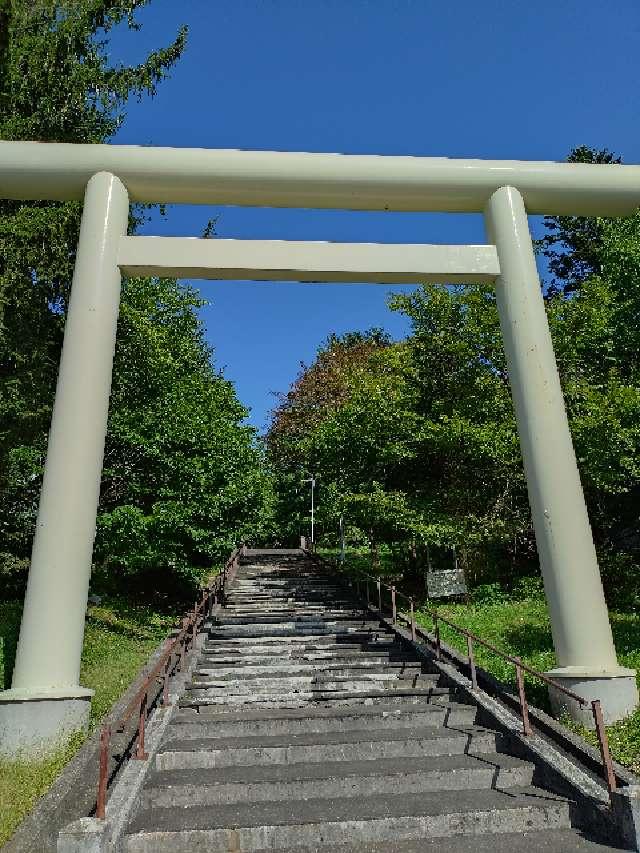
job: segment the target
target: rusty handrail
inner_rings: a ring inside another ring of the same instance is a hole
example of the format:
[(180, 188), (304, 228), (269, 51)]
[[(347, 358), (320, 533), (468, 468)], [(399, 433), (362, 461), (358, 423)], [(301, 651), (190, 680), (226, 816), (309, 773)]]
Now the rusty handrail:
[[(129, 750), (136, 746), (134, 760), (147, 760), (148, 754), (145, 750), (145, 731), (149, 712), (162, 694), (162, 705), (167, 706), (169, 699), (168, 687), (170, 677), (181, 671), (189, 646), (193, 649), (199, 628), (220, 599), (224, 599), (227, 581), (233, 579), (238, 566), (239, 558), (246, 548), (242, 544), (233, 551), (221, 570), (207, 587), (203, 588), (200, 600), (195, 602), (193, 609), (182, 618), (180, 630), (174, 637), (165, 641), (164, 648), (152, 669), (143, 677), (142, 684), (125, 708), (116, 727), (117, 732), (122, 733), (130, 719), (137, 713), (138, 717), (137, 731), (129, 745)], [(109, 780), (108, 771), (111, 731), (111, 725), (103, 725), (100, 738), (98, 789), (95, 814), (98, 819), (105, 819)], [(159, 680), (162, 685), (149, 702), (151, 685)]]
[[(608, 738), (603, 718), (600, 699), (588, 700), (542, 673), (523, 663), (519, 657), (512, 656), (474, 634), (465, 628), (440, 615), (437, 610), (427, 610), (434, 623), (434, 640), (432, 644), (435, 648), (436, 657), (439, 661), (442, 653), (439, 624), (444, 623), (466, 638), (467, 646), (467, 657), (473, 691), (478, 689), (475, 661), (473, 651), (474, 642), (482, 645), (501, 658), (515, 665), (516, 682), (524, 735), (528, 737), (533, 734), (529, 716), (523, 673), (528, 673), (573, 699), (582, 707), (590, 705), (599, 745), (604, 777), (610, 797), (617, 788), (617, 782), (608, 744)], [(398, 595), (409, 602), (410, 615), (401, 617), (410, 624), (412, 642), (416, 640), (415, 602), (414, 597), (397, 590), (396, 586), (383, 583), (379, 578), (355, 568), (356, 575), (367, 578), (367, 593), (369, 579), (376, 583), (378, 591), (378, 611), (382, 617), (382, 586), (391, 592), (392, 621), (395, 626), (398, 617), (397, 606)], [(431, 637), (420, 632), (424, 636), (431, 642)]]

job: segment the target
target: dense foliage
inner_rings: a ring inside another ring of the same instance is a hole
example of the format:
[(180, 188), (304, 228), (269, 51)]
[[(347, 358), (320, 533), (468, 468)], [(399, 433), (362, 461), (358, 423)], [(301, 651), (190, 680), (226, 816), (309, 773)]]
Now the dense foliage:
[[(96, 545), (97, 575), (116, 583), (124, 576), (147, 583), (153, 590), (167, 584), (170, 575), (192, 577), (228, 550), (238, 535), (256, 535), (269, 493), (253, 431), (241, 424), (246, 414), (232, 387), (216, 370), (197, 317), (201, 302), (193, 291), (171, 280), (153, 281), (135, 279), (124, 282)], [(80, 203), (23, 202), (0, 200), (0, 584), (6, 594), (17, 594), (23, 586), (28, 563), (81, 211)], [(138, 29), (134, 13), (149, 0), (33, 0), (29, 3), (0, 0), (0, 139), (95, 143), (109, 141), (124, 119), (127, 99), (152, 94), (182, 54), (187, 33), (181, 29), (167, 46), (151, 52), (136, 66), (114, 66), (109, 59), (109, 37), (116, 26)], [(138, 207), (131, 215), (131, 231), (138, 226), (145, 211)]]
[[(393, 344), (378, 334), (329, 339), (277, 407), (268, 439), (269, 454), (280, 481), (281, 506), (290, 506), (293, 483), (299, 490), (303, 471), (313, 468), (320, 472), (318, 516), (329, 543), (336, 540), (339, 515), (344, 512), (349, 536), (354, 543), (386, 544), (418, 570), (424, 565), (427, 546), (438, 554), (456, 546), (471, 579), (508, 578), (532, 570), (535, 563), (535, 545), (495, 301), (491, 287), (423, 285), (412, 293), (392, 296), (389, 307), (410, 317), (413, 333), (404, 341)], [(609, 594), (636, 595), (640, 542), (637, 523), (640, 495), (640, 215), (618, 220), (560, 217), (547, 220), (547, 237), (539, 244), (549, 260), (550, 281), (545, 291), (545, 300), (581, 474)], [(571, 160), (617, 163), (610, 153), (576, 149)]]

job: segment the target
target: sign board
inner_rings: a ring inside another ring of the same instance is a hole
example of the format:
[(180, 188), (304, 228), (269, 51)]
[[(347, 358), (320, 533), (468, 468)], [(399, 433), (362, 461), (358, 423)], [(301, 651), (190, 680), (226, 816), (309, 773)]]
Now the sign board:
[(457, 567), (452, 569), (446, 569), (427, 572), (426, 579), (427, 593), (430, 598), (444, 598), (467, 594), (467, 588), (463, 572), (461, 568)]

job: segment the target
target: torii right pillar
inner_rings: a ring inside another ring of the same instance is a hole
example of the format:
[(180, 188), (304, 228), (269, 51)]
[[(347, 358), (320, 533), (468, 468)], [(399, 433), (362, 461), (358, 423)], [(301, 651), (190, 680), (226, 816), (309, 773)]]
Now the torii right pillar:
[[(496, 281), (496, 296), (539, 556), (550, 619), (557, 666), (546, 675), (588, 700), (601, 699), (605, 722), (610, 723), (627, 716), (638, 704), (638, 691), (634, 671), (618, 665), (594, 544), (575, 456), (539, 280), (524, 201), (517, 189), (505, 185), (494, 192), (485, 208), (485, 219), (489, 239), (497, 248), (501, 272)], [(593, 726), (591, 710), (550, 687), (550, 697), (554, 713), (564, 713), (588, 726)]]

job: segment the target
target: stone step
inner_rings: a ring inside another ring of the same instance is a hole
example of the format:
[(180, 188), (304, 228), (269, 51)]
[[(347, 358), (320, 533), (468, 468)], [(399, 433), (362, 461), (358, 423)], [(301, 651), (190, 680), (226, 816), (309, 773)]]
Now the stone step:
[(359, 619), (350, 614), (344, 617), (330, 616), (323, 618), (312, 616), (287, 619), (283, 619), (278, 616), (271, 617), (265, 616), (250, 618), (245, 620), (223, 619), (209, 623), (209, 632), (217, 634), (224, 630), (228, 633), (250, 629), (262, 630), (275, 632), (284, 629), (289, 629), (311, 631), (315, 629), (319, 629), (318, 633), (325, 634), (330, 628), (339, 633), (355, 631), (368, 632), (385, 630), (378, 620)]
[(290, 637), (308, 641), (323, 637), (332, 638), (335, 643), (338, 639), (357, 638), (367, 640), (376, 637), (391, 639), (395, 635), (377, 625), (363, 626), (338, 625), (330, 623), (322, 624), (311, 623), (305, 624), (286, 623), (282, 625), (257, 625), (218, 627), (209, 629), (209, 640), (241, 640), (245, 638), (257, 638), (275, 641)]
[(255, 677), (268, 677), (311, 676), (321, 673), (330, 673), (332, 677), (344, 677), (349, 676), (358, 677), (362, 674), (373, 677), (377, 675), (388, 674), (390, 678), (395, 674), (414, 675), (423, 672), (423, 666), (420, 662), (412, 661), (405, 662), (393, 661), (384, 658), (367, 661), (355, 657), (350, 660), (333, 661), (325, 659), (320, 661), (265, 663), (253, 664), (247, 663), (243, 666), (208, 665), (200, 658), (194, 674), (197, 678), (207, 677), (226, 680), (251, 679)]
[(218, 678), (214, 676), (194, 676), (188, 686), (188, 690), (227, 691), (231, 694), (246, 693), (270, 693), (274, 692), (289, 693), (296, 691), (318, 691), (322, 692), (367, 690), (373, 686), (388, 690), (401, 689), (437, 684), (441, 678), (440, 673), (421, 673), (419, 669), (415, 673), (405, 674), (391, 671), (375, 672), (366, 672), (366, 674), (351, 674), (347, 671), (343, 676), (334, 673), (322, 674), (316, 673), (305, 676), (287, 676), (277, 677), (252, 675), (245, 677), (236, 675), (229, 678)]
[(278, 654), (272, 654), (273, 650), (264, 649), (262, 654), (217, 653), (209, 652), (200, 655), (198, 662), (201, 667), (233, 667), (236, 671), (244, 673), (254, 667), (277, 668), (281, 666), (325, 667), (356, 666), (365, 667), (385, 664), (416, 663), (410, 655), (403, 655), (398, 649), (393, 652), (363, 651), (357, 648), (351, 650), (333, 649), (328, 651), (302, 648), (293, 650), (288, 649)]
[(258, 572), (252, 572), (237, 575), (230, 587), (231, 593), (244, 588), (253, 588), (257, 589), (266, 588), (293, 587), (297, 588), (306, 586), (319, 588), (326, 587), (344, 591), (347, 587), (334, 576), (323, 575), (307, 572), (283, 573), (279, 575), (274, 573), (267, 574)]
[(289, 637), (231, 638), (216, 640), (207, 639), (202, 649), (203, 653), (233, 652), (241, 655), (271, 654), (281, 655), (288, 652), (293, 654), (307, 650), (320, 652), (339, 651), (345, 652), (376, 651), (387, 651), (402, 652), (403, 645), (390, 635), (376, 633), (376, 636), (364, 635), (360, 638), (353, 635), (325, 635), (313, 637)]
[(413, 759), (408, 758), (365, 761), (224, 768), (154, 772), (141, 799), (141, 808), (229, 804), (315, 798), (360, 797), (373, 795), (489, 788), (525, 787), (532, 783), (533, 764), (517, 758), (496, 753), (480, 755), (466, 754)]
[(309, 584), (305, 585), (284, 584), (272, 585), (252, 587), (248, 585), (243, 588), (235, 588), (227, 592), (227, 601), (252, 605), (263, 603), (277, 602), (291, 598), (295, 598), (306, 603), (315, 599), (348, 601), (352, 607), (354, 603), (354, 598), (350, 597), (344, 588), (328, 585)]
[(227, 591), (230, 598), (243, 598), (251, 602), (251, 596), (270, 595), (274, 598), (289, 595), (299, 595), (300, 597), (318, 595), (339, 597), (346, 598), (351, 597), (349, 588), (332, 582), (322, 582), (306, 578), (296, 581), (290, 579), (271, 580), (260, 583), (249, 580), (241, 580), (233, 584)]
[(328, 618), (333, 615), (340, 616), (349, 615), (353, 618), (362, 617), (363, 611), (362, 607), (357, 607), (351, 602), (338, 606), (338, 602), (321, 602), (304, 604), (291, 600), (279, 604), (273, 602), (260, 606), (251, 607), (230, 605), (216, 613), (215, 619), (226, 619), (231, 617), (235, 619), (250, 618), (267, 614), (275, 618), (286, 616), (295, 617), (299, 616)]
[(235, 610), (251, 611), (258, 610), (262, 612), (284, 608), (307, 610), (311, 611), (320, 607), (337, 610), (344, 608), (349, 610), (361, 607), (361, 602), (355, 600), (351, 597), (342, 593), (334, 591), (310, 591), (290, 589), (284, 590), (280, 593), (253, 593), (243, 596), (228, 594), (221, 612), (223, 613)]
[(490, 790), (455, 791), (445, 798), (439, 792), (414, 794), (378, 795), (362, 798), (315, 799), (277, 802), (255, 803), (248, 810), (243, 803), (212, 808), (205, 806), (160, 808), (143, 811), (134, 820), (125, 843), (127, 853), (181, 853), (185, 851), (242, 851), (246, 853), (322, 843), (326, 846), (341, 843), (346, 839), (360, 843), (448, 837), (454, 835), (511, 832), (570, 827), (570, 803), (566, 800), (530, 786), (504, 791)]
[(392, 704), (403, 706), (407, 704), (435, 704), (448, 703), (455, 698), (456, 692), (447, 688), (435, 687), (426, 689), (419, 688), (388, 691), (381, 689), (373, 689), (365, 691), (338, 691), (326, 693), (307, 693), (297, 692), (292, 694), (273, 696), (269, 694), (237, 695), (200, 695), (186, 691), (180, 701), (180, 708), (203, 708), (207, 706), (232, 710), (242, 707), (253, 707), (267, 709), (291, 709), (311, 707), (356, 707)]
[(473, 724), (477, 713), (476, 706), (453, 702), (440, 705), (432, 704), (397, 706), (390, 705), (364, 706), (357, 708), (307, 708), (300, 710), (264, 711), (221, 713), (206, 708), (198, 714), (193, 709), (178, 712), (172, 720), (169, 730), (170, 736), (180, 739), (215, 737), (265, 736), (304, 733), (319, 733), (335, 731), (362, 730), (366, 725), (378, 730), (397, 730), (403, 728), (417, 728), (441, 725), (446, 721), (448, 726)]
[[(308, 623), (322, 625), (329, 623), (336, 623), (359, 626), (368, 623), (360, 618), (362, 610), (318, 610), (313, 612), (294, 611), (290, 610), (279, 613), (273, 611), (235, 614), (226, 612), (218, 615), (210, 623), (210, 630), (216, 630), (221, 626), (264, 624), (286, 625), (290, 623)], [(380, 623), (373, 623), (378, 627)]]
[(352, 731), (236, 738), (169, 739), (162, 745), (156, 756), (156, 769), (163, 770), (226, 767), (236, 765), (263, 765), (323, 762), (373, 760), (387, 758), (422, 757), (473, 752), (478, 754), (501, 751), (507, 743), (506, 737), (494, 731), (471, 725), (472, 726), (406, 728), (392, 732), (385, 730)]
[[(369, 842), (346, 844), (332, 844), (325, 847), (320, 840), (311, 846), (280, 848), (280, 853), (430, 853), (520, 853), (601, 853), (620, 853), (620, 848), (588, 839), (577, 829), (568, 829), (548, 830), (544, 830), (482, 835), (473, 834), (412, 840), (394, 841), (392, 847), (386, 842)], [(253, 853), (268, 853), (265, 849)]]

